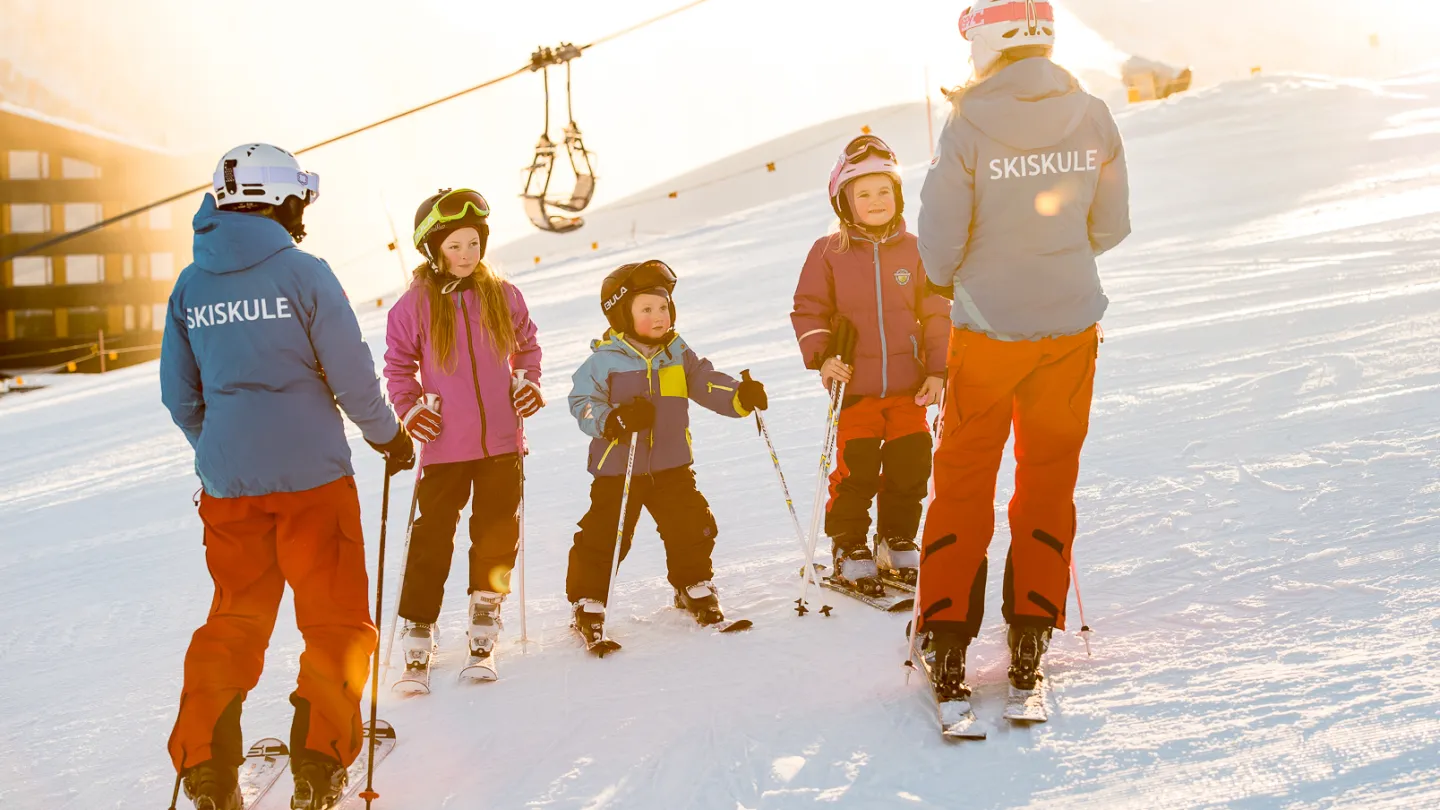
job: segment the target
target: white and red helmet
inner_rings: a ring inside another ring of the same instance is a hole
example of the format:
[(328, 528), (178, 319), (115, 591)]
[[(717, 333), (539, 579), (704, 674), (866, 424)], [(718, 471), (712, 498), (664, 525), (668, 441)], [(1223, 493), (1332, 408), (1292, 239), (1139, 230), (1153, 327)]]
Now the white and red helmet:
[(1055, 46), (1055, 13), (1052, 3), (1035, 0), (977, 0), (959, 19), (960, 34), (971, 43), (973, 64), (978, 75), (988, 68), (1007, 50), (1027, 46)]
[(897, 205), (896, 218), (903, 214), (903, 196), (901, 192), (900, 164), (893, 150), (879, 136), (863, 135), (854, 139), (848, 144), (832, 170), (828, 186), (829, 197), (836, 215), (846, 224), (855, 224), (848, 197), (843, 192), (851, 181), (870, 174), (884, 174), (889, 176), (894, 183)]

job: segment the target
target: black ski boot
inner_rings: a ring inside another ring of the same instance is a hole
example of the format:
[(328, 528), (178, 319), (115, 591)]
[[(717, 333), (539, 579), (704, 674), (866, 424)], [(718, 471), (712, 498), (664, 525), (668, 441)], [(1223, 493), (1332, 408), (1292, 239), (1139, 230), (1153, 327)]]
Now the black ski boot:
[(597, 642), (604, 638), (605, 606), (600, 601), (592, 599), (581, 599), (573, 605), (573, 625), (588, 644)]
[(238, 768), (220, 765), (212, 761), (201, 763), (186, 770), (183, 779), (183, 786), (186, 797), (192, 801), (196, 810), (242, 810), (243, 799), (238, 786)]
[(968, 699), (972, 689), (966, 684), (965, 660), (969, 640), (964, 635), (945, 631), (933, 631), (928, 634), (923, 648), (935, 692), (941, 701)]
[(722, 622), (725, 618), (718, 601), (718, 591), (710, 580), (706, 580), (675, 590), (674, 602), (675, 607), (688, 610), (699, 624), (708, 626)]
[(873, 554), (862, 537), (858, 542), (853, 542), (847, 538), (833, 538), (832, 558), (834, 566), (834, 578), (862, 593), (873, 596), (883, 596), (885, 592)]
[(331, 810), (338, 805), (348, 784), (348, 773), (335, 759), (313, 754), (298, 758), (292, 757), (291, 766), (294, 788), (291, 803), (292, 810)]
[(1033, 690), (1043, 678), (1040, 665), (1042, 657), (1047, 650), (1052, 631), (1051, 627), (1021, 626), (1011, 625), (1008, 630), (1008, 640), (1011, 656), (1011, 664), (1008, 670), (1009, 681), (1014, 688), (1024, 690)]

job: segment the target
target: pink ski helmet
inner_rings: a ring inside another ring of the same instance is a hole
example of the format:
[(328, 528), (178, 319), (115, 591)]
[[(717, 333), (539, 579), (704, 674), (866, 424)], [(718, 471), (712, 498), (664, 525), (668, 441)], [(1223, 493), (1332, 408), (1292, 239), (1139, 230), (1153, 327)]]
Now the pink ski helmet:
[(855, 224), (849, 201), (844, 192), (845, 188), (851, 181), (870, 174), (887, 174), (894, 184), (897, 202), (896, 218), (903, 214), (904, 206), (900, 174), (900, 165), (893, 150), (878, 136), (863, 135), (852, 140), (846, 147), (831, 172), (828, 188), (831, 204), (836, 214), (845, 224)]

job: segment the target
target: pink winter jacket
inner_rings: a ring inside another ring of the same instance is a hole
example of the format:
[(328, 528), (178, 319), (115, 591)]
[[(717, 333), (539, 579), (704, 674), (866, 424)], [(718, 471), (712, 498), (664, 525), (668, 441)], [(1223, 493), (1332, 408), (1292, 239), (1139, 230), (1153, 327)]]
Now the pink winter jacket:
[(823, 237), (813, 245), (798, 279), (791, 318), (806, 368), (820, 369), (836, 316), (848, 318), (858, 330), (853, 379), (846, 389), (847, 396), (881, 397), (914, 394), (926, 376), (944, 377), (949, 333), (948, 300), (927, 292), (916, 236), (906, 233), (903, 220), (895, 233), (878, 242), (852, 227), (850, 250), (836, 253), (834, 236)]
[(425, 393), (440, 395), (443, 426), (439, 437), (425, 445), (420, 454), (422, 465), (468, 461), (516, 452), (524, 448), (523, 430), (511, 400), (512, 370), (523, 369), (525, 377), (539, 384), (541, 376), (541, 349), (536, 339), (537, 329), (519, 290), (509, 282), (501, 282), (510, 305), (518, 346), (510, 357), (500, 357), (483, 328), (482, 305), (475, 290), (468, 287), (446, 296), (456, 310), (456, 340), (453, 371), (442, 370), (431, 347), (429, 302), (424, 290), (412, 286), (393, 306), (388, 317), (384, 374), (391, 403), (401, 419)]

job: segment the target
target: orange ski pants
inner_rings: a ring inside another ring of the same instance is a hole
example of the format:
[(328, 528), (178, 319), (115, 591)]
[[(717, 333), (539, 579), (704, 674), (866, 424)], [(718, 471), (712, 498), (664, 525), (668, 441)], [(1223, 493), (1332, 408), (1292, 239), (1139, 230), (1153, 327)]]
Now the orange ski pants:
[(348, 766), (360, 752), (362, 728), (360, 700), (377, 640), (368, 605), (368, 586), (358, 498), (353, 478), (346, 477), (308, 491), (230, 498), (201, 497), (199, 512), (205, 528), (206, 561), (216, 589), (206, 623), (195, 632), (185, 658), (183, 688), (178, 719), (167, 746), (178, 771), (209, 760), (236, 766), (243, 760), (239, 709), (249, 691), (257, 684), (285, 585), (293, 589), (297, 624), (304, 639), (296, 688), (290, 699), (296, 709), (291, 732), (292, 756), (326, 756)]
[(1087, 434), (1098, 346), (1098, 330), (1093, 326), (1080, 334), (1032, 341), (1005, 342), (968, 330), (952, 329), (947, 363), (949, 379), (942, 437), (934, 462), (935, 497), (926, 517), (922, 544), (921, 591), (922, 629), (956, 631), (973, 639), (978, 633), (983, 616), (988, 547), (994, 532), (997, 476), (1012, 424), (1015, 430), (1016, 486), (1008, 511), (1012, 542), (1005, 569), (1003, 614), (1007, 623), (1064, 628), (1071, 550), (1076, 532), (1074, 497), (1082, 445)]

